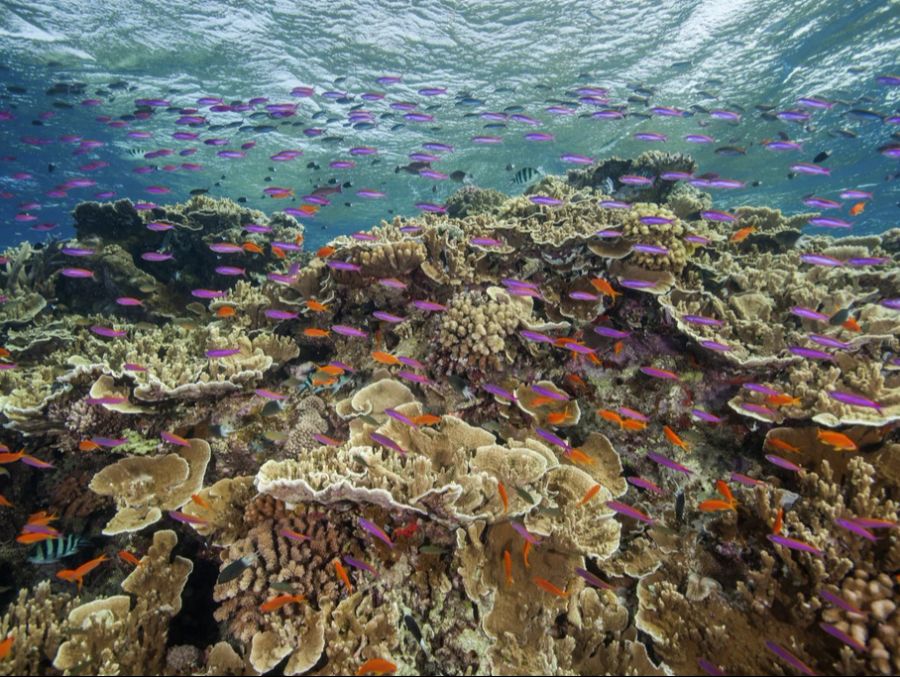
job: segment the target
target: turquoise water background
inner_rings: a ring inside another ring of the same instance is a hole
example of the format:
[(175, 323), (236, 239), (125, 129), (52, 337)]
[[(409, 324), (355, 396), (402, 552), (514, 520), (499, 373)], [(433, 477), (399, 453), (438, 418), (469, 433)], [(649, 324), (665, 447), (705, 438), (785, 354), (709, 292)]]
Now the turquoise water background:
[[(716, 192), (716, 207), (764, 203), (791, 213), (810, 211), (800, 200), (810, 193), (835, 199), (842, 188), (861, 188), (875, 195), (850, 232), (879, 232), (898, 224), (898, 160), (877, 150), (896, 141), (898, 125), (847, 113), (851, 108), (896, 115), (900, 88), (879, 84), (877, 77), (900, 72), (900, 2), (777, 1), (609, 2), (264, 2), (56, 2), (39, 3), (0, 2), (0, 109), (13, 119), (0, 121), (0, 245), (72, 235), (70, 209), (103, 190), (138, 201), (173, 202), (187, 199), (190, 189), (205, 188), (269, 213), (301, 202), (264, 197), (265, 186), (290, 187), (299, 196), (331, 179), (352, 184), (306, 223), (309, 245), (371, 226), (391, 214), (416, 215), (416, 201), (441, 203), (461, 184), (394, 171), (427, 141), (449, 142), (456, 149), (432, 166), (441, 172), (466, 171), (470, 183), (514, 193), (524, 189), (510, 180), (517, 169), (528, 166), (551, 174), (567, 170), (562, 153), (632, 156), (649, 149), (693, 153), (703, 171), (748, 182), (747, 189)], [(247, 123), (250, 111), (213, 113), (195, 103), (202, 96), (218, 96), (229, 102), (257, 97), (298, 104), (295, 116), (279, 120), (255, 119), (250, 124), (274, 124), (275, 132), (201, 129), (198, 142), (173, 141), (178, 113), (158, 108), (151, 118), (115, 128), (96, 117), (130, 115), (138, 98), (163, 98), (178, 107), (197, 107), (211, 124)], [(578, 102), (572, 90), (585, 84), (609, 88), (610, 104), (626, 104), (629, 112), (646, 113), (651, 105), (743, 111), (740, 124), (712, 119), (701, 111), (682, 118), (591, 119), (595, 106)], [(811, 110), (811, 121), (803, 124), (762, 118), (758, 104), (794, 111), (800, 96), (818, 96), (838, 102), (830, 111)], [(513, 106), (543, 122), (539, 128), (513, 122), (497, 129), (477, 114)], [(831, 175), (788, 177), (791, 162), (808, 162), (825, 150)], [(353, 170), (328, 170), (328, 161), (347, 158), (349, 148), (366, 145), (380, 149), (376, 157), (361, 157)], [(229, 149), (255, 140), (243, 159), (221, 159), (202, 139), (227, 137)], [(804, 145), (800, 152), (772, 152), (759, 144), (781, 132)], [(374, 129), (354, 129), (346, 119), (351, 107), (361, 104), (376, 117)], [(435, 122), (406, 122), (390, 101), (412, 101)], [(203, 164), (203, 171), (163, 170), (165, 164), (182, 162), (176, 151), (197, 146), (189, 161)], [(48, 197), (54, 187), (79, 176), (96, 180), (97, 186), (69, 189), (65, 197)], [(58, 140), (68, 134), (105, 144), (82, 155), (72, 155), (78, 144)], [(83, 94), (46, 94), (57, 83), (85, 82)], [(710, 133), (718, 142), (701, 147), (682, 140), (685, 133)], [(304, 151), (295, 161), (273, 164), (269, 157), (283, 148)], [(666, 133), (666, 143), (641, 142), (631, 138), (638, 130)], [(576, 105), (573, 116), (554, 116), (545, 108), (565, 101)], [(475, 145), (470, 138), (481, 133), (504, 137), (499, 145)], [(522, 135), (537, 130), (553, 133), (553, 142), (528, 142)], [(364, 200), (354, 194), (363, 187), (385, 192), (384, 200)], [(176, 155), (147, 161), (142, 154), (161, 148), (175, 149)], [(717, 155), (716, 147), (745, 146), (746, 155)], [(416, 93), (423, 87), (447, 87), (446, 95), (430, 97)], [(385, 100), (368, 102), (359, 97), (368, 90), (385, 92)], [(402, 76), (402, 83), (380, 86), (375, 80), (382, 75)], [(321, 96), (327, 90), (347, 92), (346, 104)], [(96, 159), (110, 164), (88, 173), (78, 168)], [(297, 86), (314, 87), (311, 98), (290, 95)], [(165, 185), (170, 195), (147, 194), (147, 185)], [(153, 133), (146, 141), (127, 138), (135, 129)], [(139, 164), (158, 167), (152, 174), (134, 174)], [(303, 128), (324, 128), (321, 137), (306, 137)], [(30, 135), (48, 141), (38, 146), (21, 141)], [(37, 217), (32, 221), (16, 221), (21, 212)], [(128, 83), (125, 89), (108, 88), (119, 79)], [(97, 98), (101, 105), (85, 106), (81, 101)], [(646, 103), (626, 99), (650, 94)], [(11, 178), (24, 171), (31, 179)]]

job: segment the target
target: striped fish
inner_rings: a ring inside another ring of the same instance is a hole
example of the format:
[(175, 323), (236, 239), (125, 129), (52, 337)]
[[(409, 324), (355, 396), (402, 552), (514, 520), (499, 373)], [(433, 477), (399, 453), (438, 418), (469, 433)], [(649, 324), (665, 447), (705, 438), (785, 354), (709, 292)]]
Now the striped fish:
[(540, 171), (531, 167), (526, 166), (518, 170), (514, 175), (512, 179), (512, 182), (518, 185), (523, 185), (531, 182), (537, 177), (541, 175)]
[(38, 543), (32, 551), (27, 561), (36, 564), (50, 564), (58, 562), (74, 554), (86, 544), (86, 540), (79, 535), (69, 534), (69, 535), (45, 540)]

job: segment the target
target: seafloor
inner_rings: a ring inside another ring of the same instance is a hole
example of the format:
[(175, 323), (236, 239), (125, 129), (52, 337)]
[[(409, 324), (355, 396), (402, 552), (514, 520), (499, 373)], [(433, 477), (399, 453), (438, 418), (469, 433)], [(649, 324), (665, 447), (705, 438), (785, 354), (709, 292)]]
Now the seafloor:
[[(445, 213), (387, 222), (315, 252), (302, 252), (302, 224), (207, 197), (139, 212), (129, 201), (81, 204), (73, 213), (78, 240), (8, 249), (0, 279), (2, 454), (2, 674), (363, 674), (688, 674), (693, 672), (895, 674), (900, 672), (900, 534), (896, 527), (900, 481), (900, 266), (900, 231), (839, 239), (802, 233), (808, 218), (750, 206), (717, 216), (709, 195), (685, 183), (658, 179), (651, 187), (629, 186), (620, 178), (696, 170), (687, 156), (650, 153), (543, 179), (519, 197), (468, 187), (453, 195)], [(538, 195), (563, 204), (535, 204)]]

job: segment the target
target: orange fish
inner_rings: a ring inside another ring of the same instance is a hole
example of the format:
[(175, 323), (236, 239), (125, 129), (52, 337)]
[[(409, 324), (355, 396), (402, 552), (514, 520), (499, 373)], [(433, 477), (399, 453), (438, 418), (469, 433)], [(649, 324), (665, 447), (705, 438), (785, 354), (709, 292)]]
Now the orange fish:
[(717, 480), (715, 485), (718, 492), (727, 501), (731, 504), (735, 506), (736, 502), (728, 484), (722, 480)]
[(508, 510), (508, 495), (504, 485), (502, 482), (498, 482), (498, 492), (502, 502), (504, 509), (505, 514)]
[(353, 593), (353, 587), (348, 576), (346, 571), (338, 559), (334, 559), (332, 562), (336, 570), (337, 574), (342, 581), (346, 587), (349, 593)]
[(82, 587), (84, 576), (109, 559), (104, 555), (102, 555), (85, 563), (75, 569), (62, 570), (57, 572), (56, 576), (64, 580), (71, 582), (77, 582), (79, 593)]
[(313, 386), (317, 387), (322, 386), (327, 386), (332, 385), (337, 382), (337, 378), (332, 376), (327, 378), (313, 378), (311, 382)]
[(412, 536), (418, 529), (418, 525), (416, 521), (412, 520), (406, 525), (402, 527), (396, 528), (392, 531), (392, 536), (397, 537), (401, 537), (408, 538)]
[(586, 383), (581, 377), (576, 374), (569, 374), (564, 378), (575, 386), (586, 387)]
[(320, 208), (318, 205), (302, 205), (299, 209), (303, 214), (308, 215), (313, 215), (317, 213)]
[(709, 499), (701, 502), (698, 507), (700, 511), (709, 512), (731, 510), (737, 510), (732, 503), (718, 499)]
[(783, 522), (783, 508), (779, 508), (776, 514), (772, 529), (772, 534), (780, 535), (782, 530)]
[(330, 256), (335, 253), (336, 249), (332, 246), (324, 246), (316, 251), (316, 256), (320, 258), (326, 258)]
[(505, 581), (506, 585), (509, 585), (513, 583), (512, 575), (511, 574), (512, 562), (510, 552), (507, 548), (503, 554), (504, 561)]
[(739, 243), (746, 239), (749, 235), (756, 231), (756, 227), (752, 226), (741, 228), (741, 229), (737, 231), (731, 236), (730, 241), (734, 243)]
[(800, 453), (800, 448), (793, 445), (779, 438), (771, 437), (766, 440), (766, 444), (782, 451), (793, 453)]
[(210, 504), (201, 496), (198, 494), (192, 494), (191, 499), (194, 503), (203, 508), (207, 510), (211, 510), (212, 508)]
[(14, 508), (14, 505), (7, 499), (1, 493), (0, 496), (0, 506), (5, 507)]
[(686, 451), (690, 451), (689, 445), (668, 426), (664, 425), (663, 430), (666, 437), (671, 443), (685, 450)]
[(329, 364), (318, 368), (318, 371), (329, 375), (330, 376), (339, 376), (344, 373), (344, 369), (336, 365)]
[(275, 245), (270, 245), (273, 254), (279, 259), (285, 259), (287, 255), (285, 251), (281, 248)]
[(624, 347), (624, 343), (621, 339), (615, 343), (613, 347), (614, 353), (615, 355), (619, 355), (623, 349)]
[(236, 315), (236, 309), (232, 306), (220, 306), (216, 312), (216, 316), (220, 318), (232, 317)]
[(12, 646), (14, 642), (14, 635), (10, 635), (0, 643), (0, 660), (3, 660), (9, 656)]
[(322, 329), (318, 328), (307, 328), (303, 330), (303, 334), (308, 337), (318, 338), (327, 337), (329, 334), (329, 330)]
[(267, 613), (275, 611), (290, 603), (299, 603), (305, 601), (305, 596), (298, 594), (292, 594), (286, 593), (268, 600), (260, 605), (260, 612)]
[(58, 519), (58, 515), (50, 514), (45, 511), (40, 511), (29, 515), (27, 522), (30, 525), (41, 525), (45, 526)]
[(15, 462), (20, 460), (25, 454), (24, 448), (16, 452), (6, 452), (0, 453), (0, 464), (7, 464)]
[(839, 451), (858, 451), (859, 447), (854, 441), (845, 434), (834, 431), (828, 431), (820, 429), (817, 432), (817, 438), (825, 444), (830, 446)]
[(26, 532), (28, 533), (23, 533), (16, 537), (16, 541), (19, 543), (28, 545), (40, 542), (49, 539), (56, 538), (58, 534), (37, 532)]
[(560, 412), (553, 412), (547, 415), (547, 422), (552, 425), (558, 425), (568, 420), (572, 416), (568, 410), (568, 406), (564, 411)]
[(588, 502), (599, 492), (601, 488), (601, 484), (596, 484), (588, 489), (584, 496), (580, 501), (578, 505), (581, 506), (585, 505)]
[(547, 405), (557, 401), (556, 399), (548, 396), (538, 396), (532, 400), (529, 404), (529, 406), (534, 407), (539, 407)]
[(850, 207), (849, 214), (852, 216), (856, 216), (864, 211), (865, 207), (865, 202), (859, 202)]
[(373, 351), (371, 354), (372, 358), (377, 362), (388, 365), (396, 365), (400, 364), (400, 360), (396, 357), (388, 353), (380, 351)]
[(422, 426), (435, 425), (441, 422), (442, 418), (438, 416), (431, 414), (425, 414), (413, 417), (412, 419), (415, 424)]
[(0, 347), (0, 357), (5, 358), (6, 358), (11, 356), (11, 352), (8, 350), (4, 348)]
[(850, 331), (859, 332), (863, 331), (861, 327), (856, 320), (856, 319), (851, 316), (843, 323), (842, 322), (842, 327)]
[(648, 424), (646, 422), (635, 419), (624, 419), (622, 425), (623, 428), (630, 431), (641, 431), (646, 429)]
[(562, 598), (566, 598), (569, 594), (567, 592), (559, 588), (549, 581), (540, 577), (535, 577), (533, 580), (534, 583), (544, 590)]
[(801, 402), (799, 398), (780, 393), (776, 395), (770, 395), (766, 397), (767, 403), (777, 406), (799, 406)]
[(591, 283), (600, 293), (610, 297), (614, 300), (617, 297), (621, 295), (621, 292), (617, 292), (608, 281), (602, 278), (593, 278)]
[(397, 666), (393, 663), (385, 659), (379, 658), (374, 658), (368, 660), (360, 666), (356, 674), (359, 677), (367, 675), (387, 675), (392, 674), (397, 671)]
[(528, 557), (531, 547), (531, 542), (526, 540), (523, 546), (523, 562), (526, 569), (530, 567)]
[(247, 241), (241, 245), (244, 250), (252, 253), (259, 254), (263, 254), (264, 250), (258, 245), (252, 242)]
[(594, 459), (590, 457), (580, 450), (578, 449), (572, 449), (567, 452), (568, 457), (574, 462), (588, 465), (593, 463)]
[(141, 561), (133, 554), (128, 551), (123, 549), (118, 552), (119, 558), (128, 563), (136, 567), (141, 565)]
[(607, 421), (617, 423), (620, 427), (623, 427), (623, 418), (616, 412), (609, 410), (605, 409), (601, 409), (596, 412), (602, 419)]
[(306, 307), (315, 312), (327, 312), (329, 308), (325, 305), (313, 299), (311, 299), (306, 301)]

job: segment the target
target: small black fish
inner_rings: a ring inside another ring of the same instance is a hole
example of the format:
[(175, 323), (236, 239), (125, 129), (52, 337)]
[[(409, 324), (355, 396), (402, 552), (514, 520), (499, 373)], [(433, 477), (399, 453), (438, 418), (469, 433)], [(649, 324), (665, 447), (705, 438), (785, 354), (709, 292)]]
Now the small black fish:
[(237, 202), (241, 204), (245, 204), (247, 202), (247, 198), (242, 196), (237, 198)]
[(851, 311), (852, 305), (838, 311), (829, 318), (829, 324), (833, 326), (841, 325), (848, 320)]
[(746, 148), (741, 147), (737, 146), (725, 146), (714, 149), (715, 154), (723, 156), (732, 157), (746, 155)]
[(675, 509), (676, 517), (678, 521), (684, 521), (685, 503), (685, 494), (683, 488), (676, 494)]
[(823, 151), (814, 156), (813, 162), (818, 164), (825, 161), (831, 156), (832, 152), (830, 151)]
[(194, 196), (199, 195), (205, 194), (209, 192), (209, 189), (205, 188), (196, 188), (190, 190), (190, 195)]
[(467, 176), (466, 171), (458, 170), (453, 172), (449, 175), (450, 179), (456, 182), (462, 182)]
[(48, 173), (52, 173), (55, 169), (56, 168), (55, 164), (51, 163), (48, 163), (48, 170), (47, 168)]
[(225, 583), (235, 579), (241, 575), (246, 569), (256, 561), (257, 557), (256, 553), (252, 553), (233, 561), (227, 565), (221, 570), (217, 579), (217, 584)]
[(419, 645), (421, 646), (423, 640), (421, 630), (413, 617), (406, 613), (403, 618), (404, 623)]
[(517, 494), (530, 505), (532, 505), (536, 503), (535, 499), (526, 491), (519, 487), (514, 487)]

